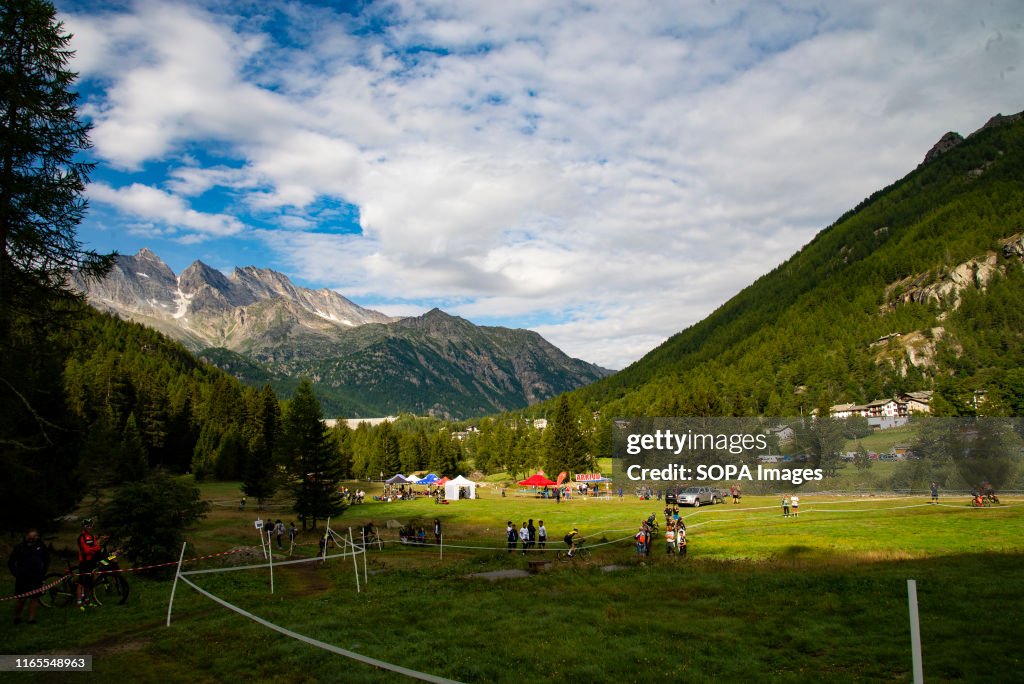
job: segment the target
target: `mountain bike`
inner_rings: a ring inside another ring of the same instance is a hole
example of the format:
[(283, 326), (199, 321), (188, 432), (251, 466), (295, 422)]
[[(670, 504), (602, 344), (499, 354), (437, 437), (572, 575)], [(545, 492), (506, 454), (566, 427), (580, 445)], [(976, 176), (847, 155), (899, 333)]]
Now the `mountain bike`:
[(589, 563), (591, 559), (591, 551), (587, 548), (583, 546), (583, 540), (577, 542), (575, 550), (570, 557), (569, 549), (556, 551), (556, 559), (562, 562), (568, 562), (577, 560), (583, 563)]
[(60, 608), (69, 606), (77, 600), (77, 588), (80, 583), (85, 587), (83, 598), (97, 605), (117, 599), (117, 604), (122, 605), (127, 601), (130, 590), (127, 580), (120, 571), (118, 560), (119, 552), (115, 550), (108, 552), (104, 546), (101, 551), (101, 558), (92, 572), (84, 573), (67, 561), (65, 573), (49, 573), (44, 579), (44, 586), (54, 584), (40, 596), (40, 602), (43, 606)]

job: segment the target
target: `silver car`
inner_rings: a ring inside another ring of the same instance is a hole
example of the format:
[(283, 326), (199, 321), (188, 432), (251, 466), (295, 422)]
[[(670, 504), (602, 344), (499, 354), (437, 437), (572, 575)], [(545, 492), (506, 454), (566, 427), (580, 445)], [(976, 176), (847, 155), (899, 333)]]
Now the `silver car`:
[(710, 487), (702, 486), (700, 487), (690, 487), (679, 491), (676, 495), (676, 503), (679, 505), (685, 505), (698, 507), (704, 504), (718, 504), (722, 499), (719, 491)]

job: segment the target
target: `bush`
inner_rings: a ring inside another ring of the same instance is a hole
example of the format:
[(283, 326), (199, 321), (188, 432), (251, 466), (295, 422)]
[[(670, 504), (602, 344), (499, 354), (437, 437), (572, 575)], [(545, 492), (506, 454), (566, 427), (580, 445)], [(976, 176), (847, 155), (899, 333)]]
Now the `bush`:
[(200, 490), (159, 471), (140, 481), (126, 484), (115, 490), (112, 500), (102, 511), (101, 518), (104, 527), (112, 538), (121, 542), (121, 547), (130, 560), (145, 562), (159, 562), (177, 559), (183, 538), (183, 531), (204, 517), (210, 505), (200, 500)]

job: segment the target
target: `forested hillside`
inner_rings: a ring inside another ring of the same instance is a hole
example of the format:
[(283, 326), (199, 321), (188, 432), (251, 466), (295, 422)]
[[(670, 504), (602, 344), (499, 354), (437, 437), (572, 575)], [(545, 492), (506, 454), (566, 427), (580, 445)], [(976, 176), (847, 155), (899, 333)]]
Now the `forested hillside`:
[(1018, 117), (996, 117), (982, 129), (863, 202), (827, 228), (790, 259), (736, 295), (707, 318), (676, 335), (620, 373), (574, 392), (574, 400), (610, 415), (794, 415), (843, 401), (862, 402), (903, 391), (935, 388), (936, 410), (942, 413), (1020, 414), (1024, 407), (1024, 251), (1024, 121)]

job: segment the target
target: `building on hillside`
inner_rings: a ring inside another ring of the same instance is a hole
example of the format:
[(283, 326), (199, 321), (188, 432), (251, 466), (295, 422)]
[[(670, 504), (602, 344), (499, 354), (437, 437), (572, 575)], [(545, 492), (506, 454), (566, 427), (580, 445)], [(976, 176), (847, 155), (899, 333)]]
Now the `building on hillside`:
[(533, 421), (533, 426), (535, 429), (542, 430), (546, 428), (548, 424), (548, 420), (545, 418), (538, 418)]
[(853, 416), (862, 415), (861, 411), (865, 408), (864, 407), (853, 403), (836, 404), (830, 408), (830, 415), (834, 418), (845, 419)]
[(933, 391), (915, 391), (901, 394), (897, 397), (885, 399), (877, 399), (863, 405), (848, 403), (834, 405), (830, 409), (830, 416), (837, 418), (848, 418), (854, 416), (862, 416), (868, 419), (871, 424), (877, 427), (892, 427), (899, 424), (905, 424), (908, 417), (916, 413), (930, 414), (930, 403), (933, 395)]
[(775, 436), (777, 439), (779, 444), (784, 444), (789, 442), (795, 437), (795, 431), (790, 426), (782, 425), (769, 429), (768, 433)]
[(916, 413), (930, 414), (930, 404), (933, 394), (929, 389), (925, 391), (918, 391), (903, 393), (896, 398), (906, 404), (905, 413), (909, 415)]

